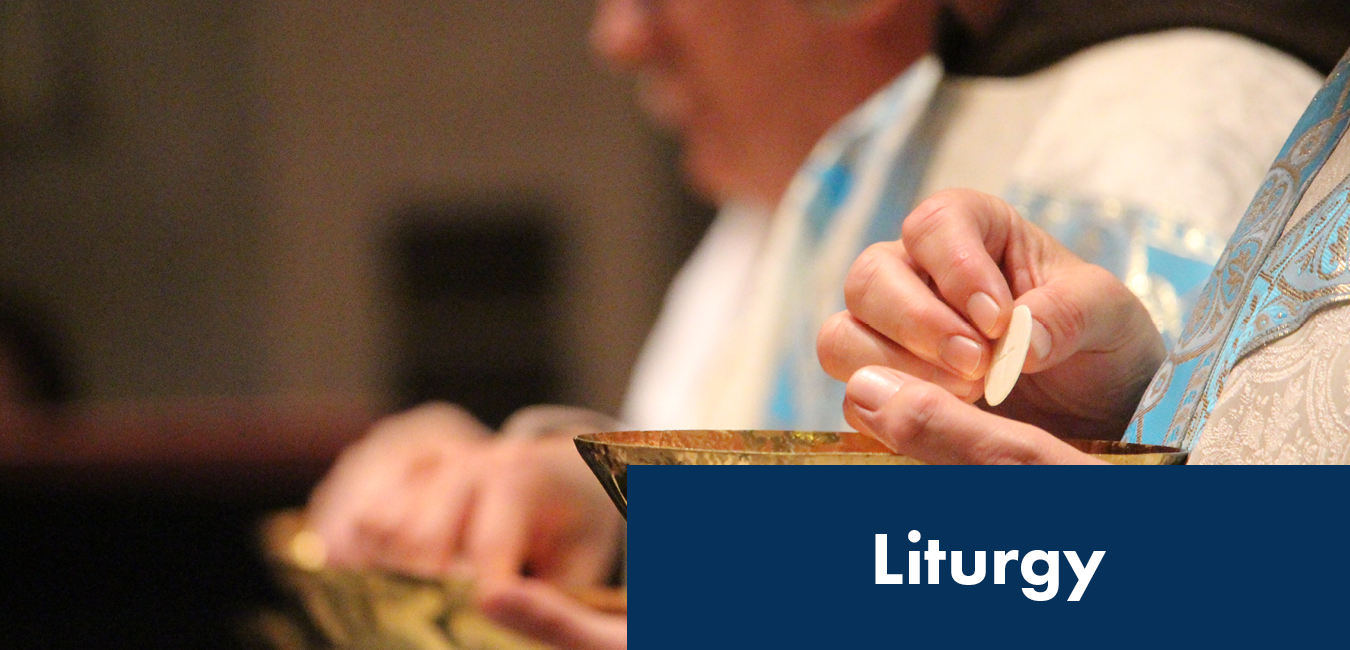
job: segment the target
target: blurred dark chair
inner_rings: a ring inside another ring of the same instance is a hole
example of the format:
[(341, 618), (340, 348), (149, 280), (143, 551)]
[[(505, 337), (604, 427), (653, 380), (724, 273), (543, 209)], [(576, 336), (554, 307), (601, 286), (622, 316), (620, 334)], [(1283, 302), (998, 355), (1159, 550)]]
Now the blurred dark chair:
[(76, 397), (73, 365), (67, 353), (54, 320), (34, 302), (17, 293), (0, 289), (0, 436), (9, 436), (12, 442), (23, 442), (42, 437), (51, 418)]
[(76, 395), (71, 361), (51, 318), (31, 301), (21, 298), (16, 293), (0, 291), (0, 400), (10, 400), (30, 405), (57, 405), (69, 403)]

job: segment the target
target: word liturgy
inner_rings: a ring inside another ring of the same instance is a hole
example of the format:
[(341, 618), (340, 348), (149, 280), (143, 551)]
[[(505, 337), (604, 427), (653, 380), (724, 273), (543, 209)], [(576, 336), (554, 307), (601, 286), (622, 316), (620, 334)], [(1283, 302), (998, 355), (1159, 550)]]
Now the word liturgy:
[[(1034, 601), (1047, 601), (1055, 597), (1059, 588), (1059, 551), (1032, 550), (1022, 554), (1017, 550), (993, 551), (993, 584), (1005, 584), (1008, 563), (1020, 562), (1020, 572), (1024, 581), (1033, 586), (1021, 589), (1024, 595)], [(981, 583), (986, 577), (986, 551), (975, 551), (971, 573), (965, 573), (963, 551), (945, 551), (940, 549), (940, 540), (930, 538), (924, 551), (908, 550), (908, 584), (915, 585), (921, 584), (921, 564), (926, 563), (927, 584), (934, 585), (940, 584), (942, 562), (947, 561), (950, 552), (950, 577), (959, 585), (973, 585)], [(1078, 580), (1066, 600), (1079, 602), (1106, 552), (1094, 550), (1085, 566), (1076, 552), (1071, 550), (1062, 552)], [(905, 573), (889, 573), (887, 534), (876, 534), (876, 551), (875, 578), (878, 585), (906, 585)], [(907, 535), (910, 543), (918, 543), (921, 538), (919, 531), (913, 530)], [(1042, 573), (1037, 573), (1034, 565), (1038, 562), (1044, 562), (1047, 569)]]

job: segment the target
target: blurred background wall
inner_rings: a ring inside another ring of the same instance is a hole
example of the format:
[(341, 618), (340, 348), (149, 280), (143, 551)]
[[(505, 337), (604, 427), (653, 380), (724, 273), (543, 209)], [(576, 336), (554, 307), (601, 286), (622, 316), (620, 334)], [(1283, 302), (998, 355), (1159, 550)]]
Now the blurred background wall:
[[(597, 68), (586, 48), (591, 0), (342, 0), (0, 0), (0, 303), (33, 307), (65, 344), (77, 394), (95, 414), (54, 431), (0, 433), (0, 648), (239, 648), (241, 621), (281, 599), (258, 553), (254, 529), (263, 513), (299, 505), (338, 450), (379, 413), (431, 396), (463, 401), (492, 423), (519, 405), (546, 398), (614, 411), (666, 282), (706, 225), (709, 213), (680, 189), (673, 146), (643, 125), (624, 81)], [(258, 409), (256, 397), (288, 404), (313, 399), (335, 407)]]
[[(591, 1), (429, 0), (314, 2), (299, 0), (5, 0), (7, 40), (4, 79), (44, 78), (37, 86), (7, 87), (6, 136), (0, 139), (0, 284), (42, 303), (68, 343), (82, 394), (95, 400), (221, 395), (351, 396), (387, 406), (419, 397), (408, 374), (428, 336), (407, 313), (407, 233), (493, 232), (492, 220), (542, 233), (547, 262), (533, 317), (548, 327), (510, 333), (475, 349), (488, 359), (517, 343), (541, 350), (533, 359), (551, 368), (542, 396), (613, 411), (620, 401), (628, 371), (670, 275), (706, 223), (706, 213), (687, 201), (675, 176), (672, 147), (643, 125), (623, 80), (600, 69), (586, 48)], [(455, 327), (501, 317), (502, 311), (451, 308), (443, 338), (456, 339)], [(498, 258), (507, 269), (534, 261)]]

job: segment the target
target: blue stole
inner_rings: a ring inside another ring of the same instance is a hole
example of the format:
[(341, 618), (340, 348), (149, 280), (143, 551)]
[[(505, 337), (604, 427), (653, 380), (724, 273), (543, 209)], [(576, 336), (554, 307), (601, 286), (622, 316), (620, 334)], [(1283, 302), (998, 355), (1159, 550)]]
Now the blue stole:
[(1350, 59), (1342, 60), (1293, 130), (1203, 288), (1181, 336), (1146, 391), (1125, 434), (1125, 441), (1167, 445), (1188, 449), (1195, 445), (1233, 367), (1248, 353), (1299, 328), (1315, 311), (1350, 299), (1350, 183), (1344, 181), (1294, 228), (1284, 230), (1309, 186), (1344, 135), (1350, 120)]
[[(941, 73), (936, 61), (923, 60), (888, 85), (824, 137), (793, 180), (813, 190), (803, 195), (790, 194), (775, 218), (802, 218), (803, 229), (794, 247), (791, 287), (785, 299), (784, 326), (761, 419), (763, 428), (828, 430), (847, 429), (841, 411), (845, 385), (823, 373), (816, 356), (815, 340), (826, 317), (844, 308), (842, 287), (850, 264), (869, 244), (898, 238), (902, 220), (912, 208), (931, 148), (921, 123)], [(844, 224), (849, 209), (860, 209), (864, 215), (861, 224)], [(830, 256), (825, 249), (842, 243), (847, 254)], [(865, 176), (881, 174), (882, 183), (864, 183)]]

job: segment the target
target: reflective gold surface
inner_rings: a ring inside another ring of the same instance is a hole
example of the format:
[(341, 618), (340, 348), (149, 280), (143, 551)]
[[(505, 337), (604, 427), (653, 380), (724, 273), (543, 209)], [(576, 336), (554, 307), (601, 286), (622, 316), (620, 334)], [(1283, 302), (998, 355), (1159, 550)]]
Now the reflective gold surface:
[(294, 610), (264, 612), (251, 622), (250, 637), (275, 650), (547, 650), (545, 646), (495, 625), (472, 606), (471, 586), (466, 580), (432, 580), (373, 570), (353, 571), (325, 566), (326, 553), (318, 536), (306, 529), (300, 512), (284, 511), (271, 515), (262, 525), (263, 550), (281, 586), (294, 599)]
[[(576, 447), (626, 518), (626, 475), (628, 465), (920, 465), (925, 463), (909, 457), (895, 454), (872, 438), (856, 432), (686, 430), (682, 431), (627, 431), (586, 434), (575, 437)], [(1186, 453), (1173, 448), (1109, 441), (1070, 441), (1066, 442), (1109, 463), (1143, 465), (1175, 465), (1186, 463)]]

